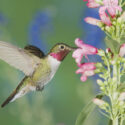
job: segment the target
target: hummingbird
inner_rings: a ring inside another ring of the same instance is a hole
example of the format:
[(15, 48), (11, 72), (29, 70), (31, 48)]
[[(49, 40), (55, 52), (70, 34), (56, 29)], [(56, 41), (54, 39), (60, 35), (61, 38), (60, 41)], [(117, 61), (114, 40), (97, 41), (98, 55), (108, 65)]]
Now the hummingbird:
[(16, 46), (6, 42), (0, 41), (0, 59), (1, 59), (12, 66), (21, 71), (25, 74), (25, 76), (16, 88), (10, 95), (3, 103), (1, 106), (2, 107), (3, 107), (9, 103), (12, 102), (28, 93), (28, 92), (33, 91), (42, 91), (47, 83), (51, 81), (51, 80), (54, 76), (61, 63), (70, 51), (75, 50), (75, 48), (73, 47), (71, 47), (66, 44), (62, 43), (58, 43), (51, 49), (49, 53), (45, 55), (40, 49), (34, 46), (30, 45), (27, 46), (23, 48), (19, 48)]

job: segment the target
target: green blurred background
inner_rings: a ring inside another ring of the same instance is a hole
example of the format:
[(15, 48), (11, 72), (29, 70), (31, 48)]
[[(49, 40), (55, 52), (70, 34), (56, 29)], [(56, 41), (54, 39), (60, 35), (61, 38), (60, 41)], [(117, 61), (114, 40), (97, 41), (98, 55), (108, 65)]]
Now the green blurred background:
[[(52, 46), (56, 43), (60, 42), (64, 42), (74, 47), (74, 41), (76, 37), (84, 38), (88, 29), (84, 29), (83, 18), (86, 10), (85, 3), (81, 0), (0, 0), (0, 40), (9, 42), (23, 48), (25, 45), (30, 44), (36, 45), (47, 53)], [(87, 82), (83, 83), (80, 80), (80, 76), (75, 74), (77, 67), (71, 53), (63, 62), (50, 84), (45, 87), (44, 91), (40, 92), (34, 92), (27, 95), (6, 106), (4, 109), (0, 108), (0, 125), (37, 125), (74, 125), (77, 117), (79, 113), (86, 104), (95, 96), (98, 91), (98, 87), (94, 84), (90, 78)], [(2, 61), (0, 61), (0, 103), (2, 103), (15, 88), (24, 76), (24, 74), (10, 66)], [(86, 121), (86, 125), (105, 125), (107, 119), (105, 118), (95, 110), (92, 114)]]

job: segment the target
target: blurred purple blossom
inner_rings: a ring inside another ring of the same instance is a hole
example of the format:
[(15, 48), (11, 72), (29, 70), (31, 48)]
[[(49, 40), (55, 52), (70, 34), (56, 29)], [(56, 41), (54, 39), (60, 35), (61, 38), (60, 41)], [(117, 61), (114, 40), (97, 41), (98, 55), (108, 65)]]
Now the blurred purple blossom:
[(47, 35), (47, 31), (48, 33), (52, 28), (51, 23), (51, 19), (50, 15), (48, 11), (40, 11), (36, 13), (33, 18), (30, 24), (29, 29), (29, 44), (30, 44), (34, 45), (38, 47), (44, 51), (46, 50), (46, 42), (43, 36), (42, 35), (44, 31), (45, 31)]
[(0, 13), (0, 25), (3, 25), (1, 26), (8, 24), (8, 20), (4, 14), (2, 13)]
[[(83, 30), (85, 31), (84, 35), (85, 33), (85, 37), (82, 39), (87, 42), (87, 44), (93, 45), (94, 46), (98, 48), (104, 48), (105, 46), (103, 41), (104, 37), (105, 36), (103, 31), (98, 27), (93, 25), (88, 24), (83, 20), (82, 21)], [(92, 9), (88, 8), (90, 9), (87, 8), (84, 12), (84, 14), (83, 19), (86, 17), (89, 16), (89, 17), (93, 17), (99, 19), (98, 10), (99, 9)]]
[(0, 14), (0, 36), (2, 36), (5, 28), (6, 28), (6, 27), (8, 23), (8, 19), (1, 11)]

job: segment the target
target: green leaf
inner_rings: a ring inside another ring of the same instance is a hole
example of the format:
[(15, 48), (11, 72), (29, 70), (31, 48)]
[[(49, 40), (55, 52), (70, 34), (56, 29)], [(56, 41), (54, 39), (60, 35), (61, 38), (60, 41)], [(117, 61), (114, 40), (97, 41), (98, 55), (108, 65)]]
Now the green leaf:
[[(75, 125), (84, 125), (85, 121), (88, 117), (92, 111), (93, 111), (96, 106), (92, 101), (88, 103), (82, 110), (78, 116), (76, 121)], [(100, 99), (104, 96), (103, 95), (99, 94), (101, 95), (98, 95), (95, 97)]]
[(112, 125), (112, 120), (109, 120), (109, 124), (107, 125)]
[(86, 120), (90, 113), (91, 112), (94, 110), (95, 106), (92, 101), (87, 105), (85, 106), (77, 118), (76, 123), (75, 125), (84, 125), (85, 120)]
[(122, 83), (118, 86), (118, 90), (121, 94), (121, 92), (125, 92), (125, 83), (124, 82)]
[(117, 41), (110, 39), (112, 38), (106, 37), (105, 40), (106, 46), (111, 49), (113, 53), (118, 53), (119, 51), (120, 45)]

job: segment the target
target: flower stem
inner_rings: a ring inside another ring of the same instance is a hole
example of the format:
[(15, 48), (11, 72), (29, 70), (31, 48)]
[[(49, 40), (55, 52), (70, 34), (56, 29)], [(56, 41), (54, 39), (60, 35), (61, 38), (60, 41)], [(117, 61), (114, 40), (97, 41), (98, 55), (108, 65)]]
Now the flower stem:
[(112, 117), (112, 122), (113, 124), (111, 125), (119, 125), (119, 121), (118, 118), (119, 118), (118, 113), (119, 112), (117, 107), (117, 103), (118, 97), (117, 92), (119, 81), (119, 72), (118, 68), (119, 68), (116, 62), (117, 62), (117, 56), (116, 54), (115, 62), (113, 66), (113, 81), (114, 81), (111, 89), (113, 90), (109, 92), (111, 92), (111, 98), (112, 112), (113, 116)]
[(118, 122), (118, 118), (115, 118), (113, 121), (113, 125), (119, 125)]
[(122, 0), (119, 0), (119, 4), (121, 7), (122, 3)]
[(125, 6), (125, 1), (121, 6), (123, 6), (121, 7)]
[(124, 118), (122, 116), (120, 120), (120, 125), (123, 125)]

